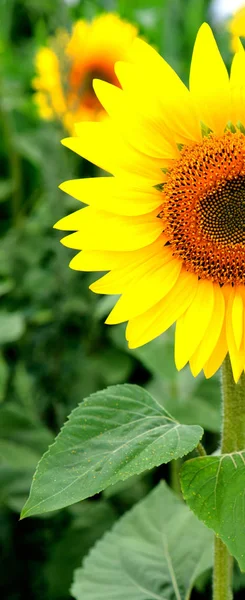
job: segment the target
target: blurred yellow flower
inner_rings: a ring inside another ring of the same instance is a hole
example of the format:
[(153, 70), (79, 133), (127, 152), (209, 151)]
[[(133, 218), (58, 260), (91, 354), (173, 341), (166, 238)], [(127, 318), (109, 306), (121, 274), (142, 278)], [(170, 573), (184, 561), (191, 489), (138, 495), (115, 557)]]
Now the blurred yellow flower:
[(239, 47), (239, 42), (238, 38), (241, 37), (245, 37), (245, 5), (241, 8), (235, 12), (228, 24), (228, 29), (231, 35), (231, 45), (232, 49), (234, 52), (238, 51)]
[(50, 42), (50, 47), (43, 47), (36, 53), (36, 67), (37, 75), (33, 81), (33, 86), (36, 91), (35, 100), (38, 106), (40, 115), (43, 119), (59, 119), (70, 133), (74, 133), (74, 124), (79, 121), (100, 120), (104, 118), (105, 112), (94, 92), (92, 82), (95, 77), (119, 86), (118, 80), (115, 74), (114, 67), (116, 61), (128, 59), (131, 45), (137, 34), (137, 29), (132, 25), (122, 20), (116, 15), (108, 13), (97, 17), (90, 23), (83, 20), (77, 21), (74, 25), (71, 35), (64, 31), (58, 31), (56, 36)]
[(148, 343), (176, 322), (175, 349), (176, 366), (179, 370), (189, 361), (193, 376), (203, 370), (208, 378), (215, 373), (229, 351), (235, 382), (245, 367), (245, 91), (244, 84), (245, 52), (241, 44), (233, 60), (229, 76), (209, 26), (205, 23), (200, 29), (195, 43), (190, 74), (190, 90), (184, 85), (170, 66), (149, 46), (138, 38), (133, 43), (131, 63), (117, 63), (116, 71), (122, 90), (102, 81), (95, 81), (94, 86), (98, 97), (110, 117), (100, 123), (81, 123), (77, 128), (77, 137), (64, 140), (63, 144), (114, 176), (70, 181), (62, 184), (61, 189), (89, 205), (62, 219), (55, 227), (73, 232), (62, 240), (64, 245), (81, 251), (71, 260), (71, 267), (80, 271), (110, 271), (90, 286), (95, 293), (121, 295), (106, 322), (112, 324), (128, 321), (126, 336), (131, 348)]

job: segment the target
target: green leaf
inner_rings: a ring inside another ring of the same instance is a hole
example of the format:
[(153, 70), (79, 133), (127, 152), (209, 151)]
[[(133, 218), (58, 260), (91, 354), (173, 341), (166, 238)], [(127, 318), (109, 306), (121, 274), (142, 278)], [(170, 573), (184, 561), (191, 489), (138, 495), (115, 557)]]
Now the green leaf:
[[(194, 385), (190, 383), (189, 377), (190, 374), (187, 370), (179, 374), (181, 376), (175, 380), (174, 378), (169, 382), (159, 378), (153, 378), (147, 385), (147, 390), (162, 404), (162, 398), (166, 398), (164, 403), (166, 410), (170, 410), (176, 420), (182, 423), (191, 425), (198, 424), (208, 431), (216, 432), (220, 432), (221, 424), (220, 396), (214, 381), (209, 380), (204, 382), (202, 380), (196, 381), (192, 378)], [(215, 397), (213, 391), (217, 392)]]
[[(118, 325), (110, 330), (110, 336), (115, 346), (126, 352), (131, 356), (139, 360), (149, 372), (153, 375), (159, 376), (165, 380), (170, 381), (177, 378), (180, 374), (176, 374), (176, 368), (174, 362), (174, 350), (173, 331), (170, 330), (149, 343), (136, 349), (129, 349), (125, 336), (125, 325)], [(110, 295), (108, 299), (112, 299)]]
[(214, 377), (207, 382), (201, 374), (196, 378), (192, 377), (189, 366), (178, 373), (174, 363), (174, 333), (172, 329), (142, 347), (129, 351), (125, 337), (125, 326), (118, 326), (111, 329), (110, 336), (114, 344), (126, 352), (132, 357), (137, 358), (152, 375), (153, 377), (147, 384), (148, 391), (158, 400), (160, 404), (164, 404), (165, 409), (170, 410), (174, 417), (182, 423), (191, 425), (198, 424), (209, 431), (216, 432), (220, 432), (221, 424), (221, 417), (220, 396), (219, 392), (220, 384), (218, 378)]
[(226, 545), (231, 553), (237, 560), (242, 571), (245, 571), (245, 517), (244, 504), (245, 482), (245, 451), (229, 454), (225, 454), (221, 456), (203, 457), (190, 460), (184, 463), (181, 474), (181, 480), (184, 497), (192, 510), (205, 525), (215, 531)]
[(7, 180), (2, 180), (0, 183), (0, 203), (5, 201), (6, 200), (10, 197), (14, 190), (14, 182), (11, 180), (9, 179), (5, 179)]
[[(7, 384), (9, 375), (9, 367), (3, 356), (2, 352), (0, 350), (0, 404), (1, 404), (5, 397)], [(0, 430), (1, 428), (1, 423), (0, 425)], [(0, 437), (1, 439), (1, 434)]]
[(14, 139), (14, 145), (16, 149), (20, 155), (28, 160), (37, 167), (43, 164), (44, 156), (43, 156), (39, 146), (37, 136), (31, 132), (29, 134), (25, 132), (24, 134), (15, 134)]
[[(115, 509), (108, 502), (101, 500), (95, 502), (87, 500), (72, 507), (72, 520), (70, 525), (64, 529), (61, 536), (58, 536), (52, 545), (52, 550), (45, 569), (45, 575), (48, 585), (48, 598), (54, 600), (69, 597), (69, 591), (72, 581), (74, 570), (80, 566), (82, 557), (84, 557), (97, 540), (107, 531), (111, 528), (115, 521), (117, 516)], [(69, 552), (66, 551), (69, 547)]]
[[(51, 431), (45, 426), (41, 422), (37, 416), (35, 418), (34, 414), (30, 414), (24, 406), (20, 406), (16, 403), (12, 401), (8, 401), (0, 406), (0, 440), (10, 441), (19, 445), (19, 448), (25, 446), (26, 451), (30, 450), (37, 453), (37, 461), (49, 443), (52, 443), (53, 439)], [(36, 468), (36, 462), (33, 467)]]
[(14, 288), (14, 281), (10, 279), (6, 279), (8, 280), (2, 281), (0, 283), (0, 297), (6, 294)]
[(23, 503), (27, 496), (31, 480), (39, 455), (35, 451), (11, 441), (0, 439), (0, 505), (4, 504), (19, 512)]
[(21, 337), (24, 332), (24, 328), (25, 328), (23, 316), (19, 313), (9, 313), (1, 310), (0, 315), (0, 344), (10, 343), (16, 341)]
[(0, 505), (4, 504), (19, 513), (28, 496), (32, 478), (37, 463), (47, 445), (52, 442), (53, 437), (47, 428), (42, 425), (38, 418), (28, 412), (25, 406), (20, 406), (16, 403), (12, 401), (2, 403), (0, 407)]
[(204, 431), (198, 426), (180, 425), (142, 388), (132, 385), (119, 385), (110, 387), (103, 391), (93, 394), (75, 409), (54, 443), (41, 460), (34, 477), (29, 499), (22, 512), (22, 517), (38, 514), (66, 506), (93, 495), (120, 480), (124, 480), (131, 476), (187, 454), (196, 447)]
[(202, 525), (183, 503), (164, 483), (160, 483), (144, 500), (139, 503), (118, 521), (111, 532), (106, 534), (97, 544), (85, 560), (83, 568), (76, 571), (71, 593), (78, 600), (107, 600), (111, 598), (115, 600), (124, 600), (128, 598), (132, 600), (189, 600), (192, 588), (198, 576), (212, 565), (212, 533)]

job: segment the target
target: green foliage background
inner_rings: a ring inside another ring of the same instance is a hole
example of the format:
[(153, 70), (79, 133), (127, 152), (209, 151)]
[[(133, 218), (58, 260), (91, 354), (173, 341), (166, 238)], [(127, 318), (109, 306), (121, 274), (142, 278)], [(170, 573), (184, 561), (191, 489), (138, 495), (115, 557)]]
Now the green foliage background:
[[(39, 459), (52, 441), (70, 412), (84, 397), (109, 385), (128, 382), (141, 384), (182, 423), (202, 425), (205, 429), (205, 442), (210, 452), (217, 447), (220, 423), (219, 390), (218, 376), (207, 383), (201, 376), (194, 380), (187, 369), (177, 374), (173, 362), (173, 330), (168, 332), (157, 340), (136, 351), (128, 351), (124, 338), (124, 327), (105, 327), (103, 321), (114, 299), (93, 295), (88, 289), (88, 284), (97, 277), (68, 270), (69, 251), (59, 244), (60, 234), (52, 229), (53, 224), (67, 213), (77, 208), (77, 203), (58, 190), (58, 184), (67, 178), (90, 175), (93, 171), (91, 165), (81, 161), (60, 145), (63, 133), (59, 124), (41, 122), (32, 100), (31, 80), (34, 74), (34, 53), (59, 26), (70, 28), (72, 21), (80, 17), (91, 18), (101, 11), (116, 11), (123, 17), (139, 25), (140, 34), (154, 44), (186, 82), (193, 44), (198, 27), (205, 20), (210, 21), (210, 2), (206, 0), (111, 0), (70, 2), (45, 0), (0, 0), (0, 160), (2, 177), (0, 184), (1, 235), (0, 258), (0, 537), (2, 559), (0, 565), (0, 590), (2, 600), (69, 600), (73, 572), (94, 543), (127, 510), (154, 488), (162, 476), (178, 492), (177, 464), (173, 463), (116, 485), (91, 499), (48, 515), (19, 522), (19, 513), (27, 498), (33, 473)], [(210, 577), (201, 580), (192, 598), (209, 598)], [(227, 34), (221, 28), (216, 28), (224, 57), (230, 61)], [(236, 576), (237, 589), (243, 585), (241, 577)], [(243, 597), (241, 590), (236, 597)]]

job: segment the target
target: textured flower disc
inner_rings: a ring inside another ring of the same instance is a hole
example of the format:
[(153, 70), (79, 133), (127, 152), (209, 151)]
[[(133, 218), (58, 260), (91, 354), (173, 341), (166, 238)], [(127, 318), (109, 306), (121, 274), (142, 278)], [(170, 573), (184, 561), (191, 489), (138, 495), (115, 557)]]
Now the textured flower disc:
[(152, 48), (138, 38), (133, 43), (130, 63), (118, 63), (115, 70), (122, 89), (101, 81), (94, 81), (95, 92), (110, 117), (102, 123), (82, 123), (77, 128), (77, 137), (64, 140), (64, 144), (113, 176), (65, 182), (60, 188), (89, 205), (61, 220), (56, 226), (74, 232), (62, 240), (65, 245), (81, 251), (72, 260), (71, 267), (78, 270), (109, 271), (90, 287), (96, 293), (121, 295), (106, 322), (110, 324), (128, 321), (126, 334), (130, 348), (148, 343), (176, 322), (175, 357), (177, 368), (182, 368), (189, 360), (192, 373), (196, 375), (203, 369), (208, 378), (215, 373), (229, 351), (235, 380), (239, 379), (245, 364), (245, 131), (245, 54), (241, 44), (234, 57), (229, 77), (209, 26), (204, 24), (199, 31), (193, 53), (190, 77), (190, 89), (186, 88), (172, 69)]
[(136, 27), (120, 19), (115, 15), (108, 13), (95, 18), (91, 23), (81, 20), (77, 21), (73, 27), (71, 35), (64, 31), (58, 31), (55, 38), (51, 39), (48, 47), (41, 48), (36, 55), (36, 64), (37, 76), (33, 81), (33, 86), (36, 90), (35, 99), (39, 109), (40, 116), (45, 119), (59, 118), (70, 133), (74, 132), (74, 123), (81, 121), (100, 120), (104, 118), (105, 112), (94, 91), (92, 83), (94, 78), (109, 82), (117, 86), (120, 85), (114, 69), (115, 62), (119, 60), (127, 60), (131, 45), (137, 34)]

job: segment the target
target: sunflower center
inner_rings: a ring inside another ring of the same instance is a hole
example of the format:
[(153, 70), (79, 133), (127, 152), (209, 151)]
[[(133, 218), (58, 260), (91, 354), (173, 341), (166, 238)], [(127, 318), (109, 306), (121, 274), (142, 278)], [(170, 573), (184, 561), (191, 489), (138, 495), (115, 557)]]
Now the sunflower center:
[(205, 198), (201, 199), (197, 211), (200, 224), (204, 233), (214, 241), (225, 245), (238, 244), (243, 244), (245, 241), (245, 176), (239, 176), (222, 184), (214, 191), (207, 194)]
[(164, 200), (160, 216), (163, 220), (165, 233), (172, 250), (173, 255), (180, 258), (188, 271), (193, 272), (201, 279), (208, 279), (221, 285), (228, 283), (233, 284), (245, 284), (245, 138), (243, 134), (228, 132), (218, 138), (212, 135), (204, 139), (202, 143), (183, 148), (179, 158), (167, 174), (167, 180), (163, 188)]

